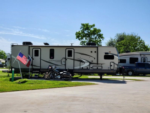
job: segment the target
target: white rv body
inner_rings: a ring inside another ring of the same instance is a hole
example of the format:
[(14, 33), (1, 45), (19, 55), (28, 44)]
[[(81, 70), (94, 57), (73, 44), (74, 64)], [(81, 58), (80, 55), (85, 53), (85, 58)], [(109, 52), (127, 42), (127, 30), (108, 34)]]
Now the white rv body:
[[(31, 71), (35, 70), (39, 70), (41, 72), (45, 72), (47, 69), (48, 65), (54, 65), (60, 70), (67, 70), (73, 73), (116, 73), (118, 61), (118, 53), (116, 48), (115, 47), (99, 46), (89, 46), (91, 45), (85, 46), (61, 46), (43, 45), (12, 45), (11, 48), (11, 55), (17, 57), (20, 51), (21, 52), (27, 57), (29, 54), (32, 58)], [(11, 61), (11, 67), (14, 68), (16, 69), (14, 70), (18, 70), (19, 67), (17, 62), (14, 62), (13, 64), (14, 59), (12, 60)], [(22, 71), (27, 71), (29, 70), (28, 67), (27, 67), (21, 63), (20, 64)]]
[(150, 63), (150, 52), (144, 51), (146, 52), (142, 51), (144, 52), (135, 52), (123, 53), (119, 55), (119, 67), (126, 66), (135, 66), (135, 62), (146, 62)]

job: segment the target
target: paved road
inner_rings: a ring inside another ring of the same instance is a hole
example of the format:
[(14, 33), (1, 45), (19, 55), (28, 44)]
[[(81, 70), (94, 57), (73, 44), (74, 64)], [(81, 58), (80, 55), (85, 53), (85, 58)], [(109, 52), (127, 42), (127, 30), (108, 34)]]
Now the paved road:
[(145, 81), (130, 81), (126, 82), (120, 81), (111, 81), (113, 82), (103, 81), (99, 82), (97, 79), (96, 81), (92, 81), (92, 82), (96, 82), (98, 85), (85, 86), (73, 87), (62, 88), (46, 89), (39, 90), (21, 91), (2, 93), (0, 93), (0, 113), (150, 113), (150, 82), (149, 80)]
[[(135, 77), (125, 76), (126, 79), (135, 79), (146, 80), (150, 80), (150, 77), (142, 77), (138, 76), (140, 77)], [(123, 79), (123, 76), (103, 76), (103, 78), (118, 78)], [(98, 76), (88, 76), (88, 78), (101, 78)]]

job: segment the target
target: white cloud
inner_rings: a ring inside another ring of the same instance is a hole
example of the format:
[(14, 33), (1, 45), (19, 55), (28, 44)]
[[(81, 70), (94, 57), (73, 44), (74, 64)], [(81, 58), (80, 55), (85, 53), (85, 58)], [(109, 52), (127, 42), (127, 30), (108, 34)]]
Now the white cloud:
[(42, 29), (38, 28), (40, 29), (34, 29), (37, 30), (44, 32), (50, 32), (50, 31), (46, 29)]
[(33, 34), (29, 34), (29, 33), (22, 32), (22, 30), (31, 30), (29, 31), (33, 30), (38, 32), (38, 31), (47, 33), (56, 34), (61, 34), (59, 32), (55, 31), (51, 31), (46, 29), (36, 28), (28, 28), (17, 26), (13, 26), (9, 28), (1, 26), (0, 25), (0, 29), (4, 30), (0, 32), (0, 34), (7, 34), (11, 35), (26, 36), (31, 37), (39, 39), (46, 39), (46, 37)]
[[(19, 41), (17, 43), (15, 40), (15, 42), (9, 39), (8, 39), (1, 37), (0, 38), (0, 42), (2, 42), (0, 45), (0, 49), (6, 52), (7, 53), (11, 53), (11, 45), (12, 43), (16, 43), (20, 45), (21, 44), (23, 43)], [(74, 45), (79, 45), (80, 43), (80, 41), (76, 40), (67, 40), (59, 41), (55, 39), (53, 39), (49, 40), (50, 43), (48, 44), (53, 45), (71, 45), (72, 42), (73, 44)], [(36, 41), (37, 42), (33, 41), (35, 42), (30, 41), (34, 44), (32, 45), (44, 45), (43, 42), (40, 42)]]
[(13, 28), (20, 29), (28, 29), (26, 28), (17, 26), (13, 26)]
[(0, 28), (5, 30), (9, 30), (13, 31), (15, 29), (9, 28), (5, 28), (7, 27), (0, 26)]
[(17, 26), (13, 26), (13, 28), (18, 29), (26, 29), (30, 30), (28, 29), (35, 30), (36, 30), (44, 32), (51, 32), (49, 30), (45, 29), (37, 28), (39, 29), (35, 28), (28, 28)]
[(30, 37), (40, 39), (46, 39), (46, 37), (42, 36), (35, 35), (33, 34), (25, 33), (21, 31), (15, 30), (11, 30), (13, 31), (0, 31), (0, 34), (12, 35), (21, 36)]
[(10, 40), (6, 40), (5, 38), (0, 37), (0, 43), (1, 41), (0, 48), (0, 49), (6, 52), (6, 53), (10, 53), (11, 48), (11, 44), (14, 43), (14, 42)]
[(39, 29), (35, 28), (26, 28), (17, 26), (13, 26), (13, 28), (18, 29), (26, 29), (30, 30), (28, 29), (35, 30), (36, 30), (44, 32), (51, 32), (49, 30), (45, 29), (37, 28)]

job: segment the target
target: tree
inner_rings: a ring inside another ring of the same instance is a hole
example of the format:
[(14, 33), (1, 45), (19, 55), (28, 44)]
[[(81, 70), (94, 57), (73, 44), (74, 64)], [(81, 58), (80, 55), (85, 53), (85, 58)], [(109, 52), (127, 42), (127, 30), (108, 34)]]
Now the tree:
[(107, 42), (107, 46), (112, 46), (116, 47), (119, 52), (119, 53), (123, 53), (127, 51), (133, 52), (140, 51), (148, 51), (150, 50), (149, 46), (145, 44), (145, 43), (141, 38), (140, 36), (132, 34), (127, 34), (123, 33), (121, 34), (117, 34), (115, 39), (112, 39), (112, 38)]
[(116, 48), (117, 46), (118, 51), (121, 53), (128, 51), (132, 52), (141, 51), (149, 51), (149, 46), (145, 44), (145, 43), (139, 36), (131, 35), (129, 36), (128, 34), (128, 38), (127, 36), (123, 41), (118, 42)]
[(101, 41), (104, 39), (103, 34), (102, 34), (100, 29), (95, 28), (95, 24), (90, 25), (87, 23), (83, 24), (81, 24), (80, 31), (79, 31), (75, 33), (76, 37), (76, 39), (80, 40), (80, 44), (83, 45), (87, 45), (85, 44), (89, 42), (96, 43), (96, 45), (101, 45)]
[(6, 57), (7, 57), (5, 52), (2, 50), (0, 50), (0, 59), (6, 59)]
[(110, 40), (105, 44), (108, 46), (116, 47), (116, 40), (112, 38), (110, 38)]
[(106, 43), (107, 46), (111, 46), (116, 47), (117, 43), (125, 39), (126, 38), (126, 34), (124, 33), (119, 33), (121, 34), (117, 34), (113, 40), (113, 38), (109, 38), (111, 39)]

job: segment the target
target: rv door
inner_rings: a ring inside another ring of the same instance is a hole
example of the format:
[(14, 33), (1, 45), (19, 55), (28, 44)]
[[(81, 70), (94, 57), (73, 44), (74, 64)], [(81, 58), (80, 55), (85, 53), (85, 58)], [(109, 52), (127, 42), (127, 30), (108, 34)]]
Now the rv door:
[(147, 62), (147, 57), (141, 57), (141, 62)]
[(40, 61), (41, 63), (40, 57), (41, 53), (40, 49), (33, 49), (32, 55), (33, 57), (33, 68), (37, 68), (40, 69)]
[(66, 69), (73, 69), (74, 65), (73, 67), (74, 62), (73, 64), (74, 60), (73, 62), (74, 58), (74, 49), (66, 49)]

